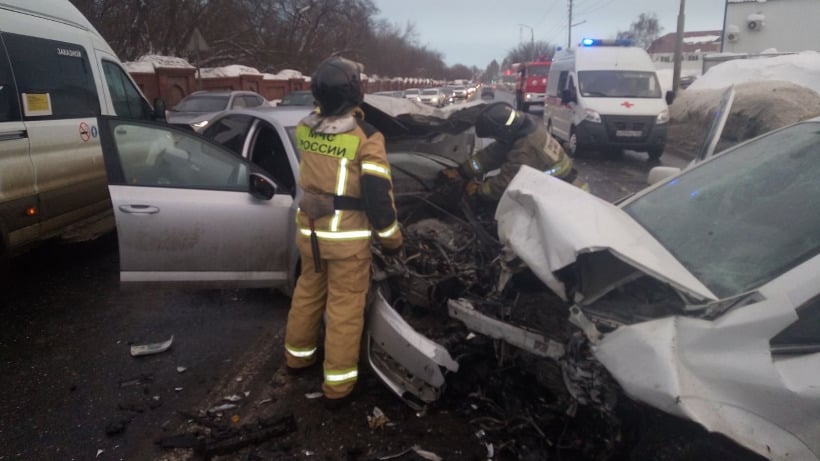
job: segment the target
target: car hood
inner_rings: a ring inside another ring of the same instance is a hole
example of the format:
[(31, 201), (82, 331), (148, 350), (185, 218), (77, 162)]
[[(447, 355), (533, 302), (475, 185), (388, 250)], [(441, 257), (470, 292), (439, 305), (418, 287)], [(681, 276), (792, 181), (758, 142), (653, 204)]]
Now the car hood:
[(361, 107), (365, 114), (365, 120), (377, 128), (389, 139), (421, 138), (441, 134), (457, 134), (465, 131), (473, 127), (478, 114), (485, 105), (481, 100), (457, 106), (450, 106), (439, 109), (428, 106), (416, 101), (385, 96), (367, 94)]
[(636, 116), (656, 116), (662, 111), (668, 109), (666, 102), (662, 97), (654, 98), (617, 97), (590, 97), (584, 97), (586, 107), (603, 115)]
[(645, 229), (619, 208), (561, 180), (553, 178), (537, 170), (524, 166), (510, 184), (501, 199), (496, 212), (499, 236), (502, 243), (520, 257), (537, 276), (560, 296), (567, 300), (566, 288), (555, 273), (575, 263), (577, 273), (582, 274), (574, 302), (583, 305), (589, 304), (612, 290), (635, 278), (637, 271), (667, 283), (682, 292), (701, 301), (715, 300), (716, 296), (696, 278)]

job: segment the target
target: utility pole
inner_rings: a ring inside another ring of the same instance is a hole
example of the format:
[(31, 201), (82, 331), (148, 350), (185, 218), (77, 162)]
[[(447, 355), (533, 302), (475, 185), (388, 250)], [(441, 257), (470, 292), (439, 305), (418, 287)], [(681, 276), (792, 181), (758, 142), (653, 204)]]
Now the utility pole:
[(525, 24), (519, 24), (520, 27), (524, 27), (529, 28), (531, 34), (530, 53), (530, 61), (534, 61), (535, 59), (534, 38), (534, 30), (532, 26)]
[(673, 76), (673, 82), (672, 91), (676, 94), (680, 85), (680, 79), (682, 59), (682, 49), (684, 34), (684, 28), (685, 18), (684, 14), (685, 8), (685, 0), (680, 0), (680, 7), (677, 25), (677, 37), (675, 49)]
[(572, 34), (572, 22), (573, 4), (573, 0), (569, 0), (568, 3), (569, 3), (568, 20), (568, 36), (567, 49), (570, 49), (572, 40), (571, 38)]

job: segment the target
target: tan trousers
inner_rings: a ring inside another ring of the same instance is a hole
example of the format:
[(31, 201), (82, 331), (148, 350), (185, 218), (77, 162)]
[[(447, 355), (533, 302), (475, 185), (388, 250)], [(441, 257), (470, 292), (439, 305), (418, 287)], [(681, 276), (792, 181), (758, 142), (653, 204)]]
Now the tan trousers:
[(345, 397), (352, 392), (357, 379), (360, 344), (364, 323), (364, 314), (367, 291), (369, 286), (371, 254), (367, 251), (347, 259), (322, 259), (322, 272), (315, 273), (313, 258), (311, 252), (301, 252), (302, 270), (294, 291), (288, 318), (285, 341), (285, 354), (287, 365), (292, 368), (301, 368), (312, 365), (316, 360), (316, 353), (323, 312), (327, 312), (327, 323), (325, 332), (323, 392), (327, 398), (334, 399)]

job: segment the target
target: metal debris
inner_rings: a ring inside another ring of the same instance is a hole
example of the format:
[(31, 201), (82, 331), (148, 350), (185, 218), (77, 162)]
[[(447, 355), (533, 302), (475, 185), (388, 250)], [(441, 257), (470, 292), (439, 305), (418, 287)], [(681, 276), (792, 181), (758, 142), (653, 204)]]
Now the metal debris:
[(131, 355), (135, 357), (139, 356), (150, 355), (161, 353), (167, 351), (171, 346), (173, 342), (174, 337), (172, 334), (171, 338), (166, 341), (160, 343), (156, 343), (141, 345), (132, 345), (130, 349)]
[(403, 457), (403, 456), (412, 452), (416, 454), (422, 458), (429, 461), (441, 461), (444, 459), (432, 452), (422, 449), (419, 445), (414, 445), (398, 453), (387, 455), (377, 458), (380, 461), (396, 459)]
[(208, 411), (209, 414), (214, 414), (219, 413), (236, 408), (237, 408), (237, 405), (232, 403), (227, 403), (225, 404), (220, 405), (210, 408)]
[(390, 420), (379, 407), (375, 406), (373, 410), (373, 414), (367, 416), (368, 426), (372, 429), (383, 429)]

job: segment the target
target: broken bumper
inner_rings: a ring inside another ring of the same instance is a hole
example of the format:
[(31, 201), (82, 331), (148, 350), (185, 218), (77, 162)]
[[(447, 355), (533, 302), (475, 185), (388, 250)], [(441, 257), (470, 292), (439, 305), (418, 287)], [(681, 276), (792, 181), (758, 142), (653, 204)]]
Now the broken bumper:
[(426, 405), (439, 399), (445, 387), (444, 371), (457, 372), (459, 367), (445, 348), (415, 331), (386, 301), (381, 293), (377, 293), (368, 315), (368, 327), (366, 343), (368, 361), (372, 369), (389, 388), (409, 405), (418, 410), (423, 409)]

